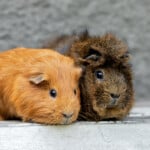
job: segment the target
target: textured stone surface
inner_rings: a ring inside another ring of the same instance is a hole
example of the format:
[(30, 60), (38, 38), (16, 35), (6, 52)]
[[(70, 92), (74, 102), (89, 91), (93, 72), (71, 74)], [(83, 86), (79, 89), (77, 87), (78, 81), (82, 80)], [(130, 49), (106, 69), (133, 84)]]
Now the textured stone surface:
[(150, 123), (150, 110), (148, 107), (138, 108), (138, 107), (133, 109), (132, 113), (130, 115), (127, 119), (123, 121), (111, 122), (77, 122), (73, 124), (69, 125), (46, 126), (44, 125), (28, 123), (6, 121), (8, 122), (0, 122), (0, 150), (109, 150), (149, 150), (150, 144), (150, 127), (149, 129)]
[(150, 0), (123, 0), (125, 1), (117, 0), (51, 0), (0, 0), (0, 49), (3, 50), (19, 46), (30, 47), (40, 47), (44, 41), (56, 34), (66, 33), (70, 33), (75, 30), (80, 30), (85, 27), (89, 28), (90, 33), (94, 35), (101, 35), (105, 33), (110, 31), (116, 34), (118, 37), (127, 42), (133, 56), (133, 65), (135, 77), (135, 84), (136, 94), (137, 100), (145, 100), (149, 101), (150, 81), (150, 68), (149, 70), (150, 61), (149, 57), (150, 53), (150, 16), (149, 18), (150, 10)]

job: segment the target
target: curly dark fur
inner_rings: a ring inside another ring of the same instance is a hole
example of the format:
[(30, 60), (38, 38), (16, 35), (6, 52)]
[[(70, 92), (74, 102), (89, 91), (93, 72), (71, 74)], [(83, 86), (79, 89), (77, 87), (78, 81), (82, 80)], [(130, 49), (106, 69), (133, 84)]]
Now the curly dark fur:
[[(50, 42), (48, 46), (49, 48), (58, 49), (58, 45), (62, 45), (59, 47), (59, 51), (74, 58), (77, 64), (81, 65), (84, 69), (80, 82), (81, 96), (81, 110), (78, 120), (92, 120), (96, 121), (106, 119), (123, 119), (129, 112), (133, 105), (134, 99), (134, 94), (132, 78), (132, 70), (130, 62), (130, 55), (126, 45), (121, 41), (111, 34), (106, 34), (101, 37), (96, 37), (90, 36), (88, 32), (86, 31), (78, 35), (74, 34), (70, 36), (68, 35), (61, 36), (61, 38), (56, 38), (53, 42), (52, 48)], [(101, 72), (103, 75), (103, 79), (98, 79), (96, 75), (97, 72)], [(65, 45), (70, 45), (64, 50)]]

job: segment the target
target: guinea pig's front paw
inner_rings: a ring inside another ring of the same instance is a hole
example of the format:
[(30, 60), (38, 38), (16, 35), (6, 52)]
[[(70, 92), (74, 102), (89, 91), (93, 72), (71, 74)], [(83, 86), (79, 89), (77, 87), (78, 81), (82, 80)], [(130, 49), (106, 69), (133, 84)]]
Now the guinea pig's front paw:
[(35, 122), (31, 120), (33, 119), (31, 119), (23, 117), (22, 120), (24, 122), (34, 123)]
[(0, 121), (4, 120), (4, 119), (0, 114)]
[(36, 123), (31, 119), (30, 119), (26, 122), (32, 123)]

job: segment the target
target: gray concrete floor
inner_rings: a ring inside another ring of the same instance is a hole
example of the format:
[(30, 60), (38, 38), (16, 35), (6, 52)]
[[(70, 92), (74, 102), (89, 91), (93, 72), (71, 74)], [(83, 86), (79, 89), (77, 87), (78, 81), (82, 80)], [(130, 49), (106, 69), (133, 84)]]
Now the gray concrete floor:
[(150, 111), (149, 107), (135, 107), (130, 114), (125, 120), (121, 121), (114, 122), (110, 121), (109, 122), (105, 121), (97, 122), (77, 122), (70, 125), (62, 125), (52, 126), (48, 125), (48, 126), (38, 124), (18, 122), (12, 121), (4, 121), (0, 122), (0, 150), (68, 150), (111, 150), (149, 150), (150, 146)]

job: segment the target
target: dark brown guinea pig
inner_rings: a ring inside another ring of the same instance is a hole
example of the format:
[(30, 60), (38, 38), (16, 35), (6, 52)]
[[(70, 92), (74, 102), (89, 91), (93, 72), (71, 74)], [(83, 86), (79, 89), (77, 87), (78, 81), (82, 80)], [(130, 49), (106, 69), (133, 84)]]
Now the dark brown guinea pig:
[[(111, 34), (107, 34), (101, 37), (93, 37), (89, 35), (87, 30), (80, 35), (78, 37), (74, 35), (71, 36), (72, 42), (66, 40), (70, 36), (65, 36), (65, 45), (69, 45), (70, 48), (63, 50), (63, 43), (62, 36), (58, 43), (58, 41), (53, 43), (53, 49), (57, 49), (58, 45), (61, 45), (59, 51), (64, 50), (61, 52), (72, 57), (73, 57), (77, 64), (81, 65), (84, 69), (80, 82), (81, 94), (81, 109), (78, 120), (91, 120), (95, 121), (109, 119), (114, 119), (119, 120), (124, 118), (129, 112), (133, 105), (134, 99), (134, 95), (132, 74), (132, 70), (130, 62), (130, 56), (126, 45), (121, 41)], [(54, 43), (56, 44), (54, 47)]]

